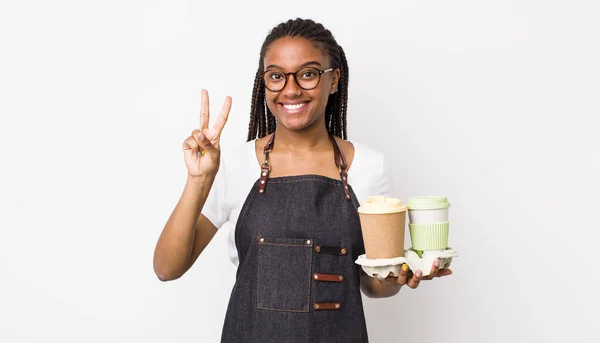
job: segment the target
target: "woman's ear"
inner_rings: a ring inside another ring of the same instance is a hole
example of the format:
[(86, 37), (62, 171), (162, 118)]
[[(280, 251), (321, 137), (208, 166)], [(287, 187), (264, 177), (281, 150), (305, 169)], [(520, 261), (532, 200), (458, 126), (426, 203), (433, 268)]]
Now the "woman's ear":
[(334, 69), (332, 72), (333, 78), (332, 76), (332, 81), (331, 85), (330, 94), (333, 94), (337, 92), (338, 91), (339, 81), (341, 74), (341, 73), (340, 69)]

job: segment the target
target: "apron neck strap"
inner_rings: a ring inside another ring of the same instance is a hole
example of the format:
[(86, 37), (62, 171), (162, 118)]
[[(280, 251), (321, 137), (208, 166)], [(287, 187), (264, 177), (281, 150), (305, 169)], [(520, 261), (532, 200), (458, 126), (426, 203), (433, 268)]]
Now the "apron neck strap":
[(335, 138), (332, 134), (329, 134), (330, 139), (332, 143), (334, 151), (334, 157), (336, 165), (341, 170), (346, 170), (347, 168), (346, 160), (343, 153), (340, 148)]
[(340, 174), (340, 179), (341, 179), (345, 194), (345, 198), (348, 200), (351, 200), (351, 197), (348, 184), (348, 180), (347, 167), (346, 160), (343, 153), (338, 144), (334, 136), (330, 132), (330, 139), (332, 143), (334, 150), (334, 154), (335, 162), (338, 167)]
[[(329, 133), (329, 137), (333, 146), (334, 154), (334, 161), (339, 170), (341, 179), (344, 189), (346, 199), (351, 200), (348, 183), (347, 165), (345, 157), (336, 140), (333, 134)], [(271, 168), (269, 160), (269, 154), (273, 149), (275, 134), (274, 132), (267, 143), (264, 147), (264, 151), (265, 159), (261, 165), (261, 174), (258, 188), (258, 192), (262, 194), (265, 190), (267, 181)]]

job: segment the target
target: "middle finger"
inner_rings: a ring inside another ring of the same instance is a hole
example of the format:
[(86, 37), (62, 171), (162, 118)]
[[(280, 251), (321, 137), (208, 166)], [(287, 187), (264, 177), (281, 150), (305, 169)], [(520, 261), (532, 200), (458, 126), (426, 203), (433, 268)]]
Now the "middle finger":
[(415, 271), (412, 277), (407, 283), (407, 286), (411, 288), (412, 289), (414, 289), (418, 287), (420, 283), (422, 275), (422, 271), (418, 270), (416, 271)]
[(224, 102), (220, 113), (215, 122), (214, 127), (214, 129), (218, 132), (219, 136), (221, 132), (222, 131), (224, 126), (227, 121), (229, 114), (231, 108), (232, 100), (230, 96), (227, 96)]

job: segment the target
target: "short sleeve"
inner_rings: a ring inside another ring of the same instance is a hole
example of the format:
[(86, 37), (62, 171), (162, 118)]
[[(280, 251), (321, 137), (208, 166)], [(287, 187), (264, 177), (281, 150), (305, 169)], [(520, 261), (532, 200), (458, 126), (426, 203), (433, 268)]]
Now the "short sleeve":
[(390, 168), (385, 158), (382, 153), (381, 166), (381, 176), (379, 180), (378, 195), (383, 195), (389, 197), (391, 197), (394, 190), (393, 180), (392, 180)]
[(214, 181), (206, 201), (201, 212), (218, 230), (228, 221), (228, 214), (225, 208), (224, 197), (226, 184), (225, 183), (225, 170), (223, 163), (222, 163)]

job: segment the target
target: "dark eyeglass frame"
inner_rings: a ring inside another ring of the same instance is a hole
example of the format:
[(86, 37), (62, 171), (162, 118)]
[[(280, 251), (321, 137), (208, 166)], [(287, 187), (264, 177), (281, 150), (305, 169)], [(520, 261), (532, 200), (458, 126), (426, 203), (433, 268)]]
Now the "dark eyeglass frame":
[[(321, 75), (325, 73), (334, 71), (332, 67), (324, 70), (314, 67), (309, 66), (307, 67), (303, 67), (294, 72), (290, 72), (286, 73), (282, 71), (280, 71), (285, 77), (283, 85), (280, 89), (276, 90), (272, 90), (267, 86), (267, 82), (265, 80), (265, 75), (269, 72), (273, 71), (273, 69), (268, 69), (262, 73), (262, 79), (265, 86), (269, 91), (274, 92), (279, 92), (283, 90), (287, 84), (288, 79), (290, 74), (294, 76), (294, 81), (301, 89), (306, 90), (311, 90), (317, 88), (320, 83)], [(314, 87), (310, 88), (305, 88), (298, 82), (296, 74), (301, 71), (305, 69), (309, 69), (313, 69), (318, 71), (318, 79), (317, 83)]]

